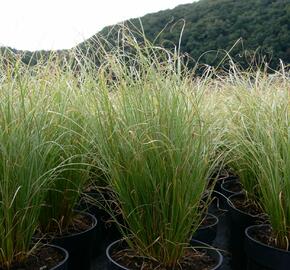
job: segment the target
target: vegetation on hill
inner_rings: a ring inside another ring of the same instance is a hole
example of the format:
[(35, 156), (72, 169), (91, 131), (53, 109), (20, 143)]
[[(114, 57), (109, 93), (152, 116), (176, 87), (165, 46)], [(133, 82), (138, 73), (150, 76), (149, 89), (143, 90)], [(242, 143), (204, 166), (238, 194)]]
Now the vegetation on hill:
[[(179, 44), (180, 36), (183, 28), (180, 50), (184, 53), (186, 53), (190, 56), (192, 65), (196, 62), (212, 65), (218, 65), (225, 55), (225, 51), (230, 52), (230, 56), (243, 66), (246, 66), (266, 62), (270, 63), (271, 67), (276, 68), (279, 64), (281, 59), (286, 63), (290, 63), (290, 0), (249, 0), (245, 1), (241, 0), (201, 0), (192, 4), (180, 5), (173, 9), (150, 14), (141, 17), (142, 26), (141, 28), (139, 19), (134, 19), (125, 23), (130, 27), (136, 30), (143, 28), (145, 34), (148, 39), (156, 44), (161, 44), (168, 48), (173, 48)], [(105, 28), (97, 35), (101, 34), (105, 37), (115, 35), (118, 28), (110, 26)], [(81, 45), (86, 48), (86, 42)]]
[[(222, 62), (225, 67), (224, 59), (229, 57), (244, 67), (266, 64), (275, 69), (280, 65), (280, 58), (285, 64), (290, 64), (290, 0), (217, 0), (201, 0), (191, 4), (181, 5), (176, 8), (146, 15), (142, 17), (126, 21), (125, 25), (133, 31), (144, 33), (147, 39), (168, 49), (180, 48), (181, 52), (188, 55), (187, 61), (191, 67), (197, 63), (215, 66), (219, 66)], [(73, 48), (88, 55), (98, 64), (99, 62), (95, 56), (100, 48), (99, 39), (104, 37), (114, 45), (121, 25), (106, 27), (94, 36)], [(50, 52), (41, 51), (33, 53), (21, 50), (22, 60), (26, 63), (34, 64), (40, 60), (47, 59), (51, 56)], [(68, 51), (64, 50), (55, 52), (58, 54), (67, 55)], [(19, 51), (11, 50), (11, 52), (19, 53)]]

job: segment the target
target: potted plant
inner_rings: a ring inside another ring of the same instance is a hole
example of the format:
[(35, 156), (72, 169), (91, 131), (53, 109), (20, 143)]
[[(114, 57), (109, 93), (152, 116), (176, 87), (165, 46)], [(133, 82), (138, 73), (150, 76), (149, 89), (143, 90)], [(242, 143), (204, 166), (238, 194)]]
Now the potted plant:
[[(92, 255), (98, 244), (95, 243), (97, 235), (97, 219), (92, 215), (83, 211), (77, 211), (75, 210), (84, 189), (88, 184), (89, 180), (89, 171), (93, 162), (89, 151), (90, 140), (89, 136), (86, 132), (86, 122), (81, 110), (77, 107), (83, 100), (82, 94), (74, 83), (75, 79), (68, 69), (68, 71), (63, 71), (54, 82), (52, 92), (56, 89), (60, 89), (55, 94), (53, 104), (50, 109), (51, 119), (50, 127), (56, 131), (48, 136), (57, 137), (57, 144), (59, 147), (59, 154), (55, 157), (54, 161), (57, 167), (55, 180), (50, 184), (50, 188), (46, 195), (43, 207), (41, 208), (38, 231), (36, 238), (53, 243), (57, 244), (67, 249), (70, 255), (69, 264), (69, 269), (89, 269)], [(68, 79), (72, 88), (67, 87), (66, 83)]]
[[(281, 142), (274, 141), (279, 138), (282, 126), (281, 119), (283, 111), (287, 111), (286, 107), (283, 103), (280, 94), (285, 99), (285, 93), (282, 89), (272, 92), (273, 85), (269, 82), (265, 87), (265, 77), (256, 76), (256, 87), (250, 89), (244, 85), (234, 92), (230, 114), (231, 115), (228, 134), (228, 152), (229, 164), (237, 174), (244, 189), (244, 193), (229, 197), (229, 206), (232, 223), (232, 240), (234, 256), (237, 255), (237, 265), (244, 269), (246, 260), (244, 256), (240, 257), (244, 248), (244, 232), (247, 227), (255, 224), (267, 222), (267, 218), (268, 211), (265, 211), (265, 200), (273, 206), (274, 202), (270, 202), (272, 196), (278, 196), (274, 193), (278, 190), (271, 182), (273, 178), (277, 177), (279, 183), (283, 178), (283, 170), (276, 165), (280, 152), (273, 148), (282, 148), (283, 144), (278, 146)], [(284, 115), (283, 121), (284, 137), (287, 132)], [(274, 166), (279, 173), (274, 173)], [(270, 136), (274, 136), (271, 142)], [(268, 195), (264, 194), (267, 189)], [(274, 133), (273, 129), (277, 129)]]
[[(176, 74), (167, 72), (166, 66), (148, 62), (138, 62), (138, 70), (131, 67), (134, 72), (135, 76), (128, 79), (124, 76), (117, 77), (116, 90), (115, 94), (104, 82), (99, 92), (97, 116), (98, 135), (97, 144), (110, 176), (108, 180), (115, 194), (123, 218), (127, 226), (119, 226), (125, 239), (116, 242), (109, 246), (107, 251), (111, 269), (131, 269), (137, 264), (137, 268), (152, 269), (158, 266), (175, 269), (179, 264), (183, 267), (187, 264), (192, 265), (201, 258), (205, 260), (200, 269), (218, 269), (221, 264), (221, 256), (218, 251), (214, 251), (203, 244), (195, 242), (193, 249), (189, 244), (191, 236), (200, 224), (202, 214), (199, 206), (207, 186), (207, 179), (217, 162), (216, 153), (217, 146), (215, 142), (219, 140), (210, 137), (210, 127), (200, 118), (198, 106), (198, 99), (191, 90), (187, 80), (179, 78)], [(127, 71), (126, 63), (122, 63), (118, 70), (123, 69), (124, 75)], [(157, 68), (165, 70), (162, 74)], [(115, 64), (121, 63), (117, 58)]]
[(68, 254), (66, 250), (56, 246), (34, 244), (32, 238), (38, 226), (39, 213), (47, 190), (55, 175), (55, 169), (52, 162), (51, 157), (58, 154), (54, 141), (46, 141), (46, 135), (48, 123), (47, 110), (50, 99), (40, 91), (36, 96), (33, 91), (40, 85), (30, 78), (30, 72), (18, 62), (12, 74), (7, 73), (1, 88), (0, 119), (0, 143), (1, 147), (0, 158), (0, 269), (6, 270), (43, 268), (53, 270), (66, 269)]
[(258, 128), (252, 114), (259, 110), (260, 102), (259, 95), (253, 90), (249, 91), (244, 84), (246, 81), (245, 77), (241, 82), (241, 86), (232, 92), (228, 99), (227, 130), (225, 143), (225, 147), (228, 149), (226, 158), (228, 166), (232, 169), (239, 178), (239, 182), (242, 188), (242, 192), (228, 196), (228, 205), (230, 221), (230, 247), (232, 255), (232, 265), (237, 269), (245, 270), (246, 264), (244, 249), (244, 230), (249, 226), (254, 224), (259, 220), (259, 216), (263, 213), (260, 207), (257, 199), (259, 195), (255, 164), (252, 163), (253, 154), (250, 147), (252, 142), (249, 138), (249, 134), (255, 133)]
[(250, 270), (253, 267), (283, 270), (289, 268), (290, 258), (289, 246), (290, 232), (290, 155), (290, 139), (289, 118), (290, 114), (289, 107), (289, 91), (284, 86), (273, 92), (264, 92), (260, 106), (260, 110), (255, 113), (255, 120), (257, 124), (257, 128), (256, 132), (249, 135), (249, 138), (252, 142), (250, 150), (255, 158), (250, 160), (255, 168), (260, 192), (259, 201), (262, 208), (269, 220), (269, 224), (258, 225), (247, 228), (246, 233), (245, 250), (248, 257), (248, 266)]

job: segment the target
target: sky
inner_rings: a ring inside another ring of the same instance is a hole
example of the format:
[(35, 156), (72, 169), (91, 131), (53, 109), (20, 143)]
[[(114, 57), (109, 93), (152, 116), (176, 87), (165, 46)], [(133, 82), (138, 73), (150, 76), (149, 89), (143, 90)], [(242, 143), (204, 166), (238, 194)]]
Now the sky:
[(56, 49), (68, 49), (72, 47), (95, 34), (105, 26), (114, 24), (128, 19), (142, 16), (148, 13), (175, 7), (180, 4), (190, 3), (194, 0), (0, 0), (0, 46), (9, 46), (13, 48), (25, 50)]

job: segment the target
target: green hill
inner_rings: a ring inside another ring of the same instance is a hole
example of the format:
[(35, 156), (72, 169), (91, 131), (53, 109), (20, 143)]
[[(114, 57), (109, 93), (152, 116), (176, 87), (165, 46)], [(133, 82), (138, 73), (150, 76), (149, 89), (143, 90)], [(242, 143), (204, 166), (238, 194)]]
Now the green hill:
[[(191, 64), (198, 60), (199, 62), (213, 65), (217, 65), (224, 55), (221, 51), (217, 54), (217, 50), (221, 50), (231, 51), (230, 55), (242, 65), (247, 66), (253, 60), (259, 63), (263, 61), (270, 62), (270, 66), (275, 68), (279, 63), (281, 58), (285, 63), (290, 63), (290, 0), (201, 0), (190, 4), (182, 5), (170, 10), (166, 10), (146, 15), (140, 18), (142, 22), (145, 34), (148, 39), (152, 41), (155, 39), (158, 33), (162, 32), (155, 43), (171, 48), (178, 44), (182, 28), (184, 24), (181, 46), (181, 51), (188, 54), (192, 59)], [(104, 28), (98, 35), (108, 36), (109, 32), (112, 37), (112, 26)], [(126, 24), (132, 27), (132, 24), (140, 28), (140, 23), (139, 19), (132, 19)], [(79, 46), (85, 48), (88, 41)], [(92, 37), (90, 41), (96, 38)], [(166, 29), (162, 30), (166, 25)]]
[[(183, 26), (184, 30), (182, 36), (181, 51), (189, 55), (190, 63), (192, 67), (197, 61), (202, 64), (218, 65), (225, 55), (225, 51), (230, 51), (230, 56), (242, 66), (246, 67), (253, 64), (259, 64), (262, 62), (270, 63), (270, 67), (277, 68), (280, 63), (280, 58), (285, 64), (290, 64), (290, 0), (201, 0), (192, 4), (180, 5), (173, 9), (161, 11), (156, 13), (148, 14), (140, 18), (143, 26), (146, 37), (157, 45), (161, 44), (169, 49), (173, 49), (178, 45)], [(89, 51), (94, 54), (98, 46), (94, 41), (97, 37), (105, 37), (114, 42), (116, 39), (116, 34), (119, 26), (108, 26), (94, 36), (77, 46), (78, 49), (87, 52), (89, 47), (91, 47)], [(48, 58), (50, 52), (39, 51), (33, 54), (30, 52), (22, 52), (23, 62), (34, 64), (40, 57)], [(141, 28), (139, 19), (133, 19), (124, 23), (132, 29), (136, 27), (140, 30)], [(64, 55), (68, 52), (64, 50), (56, 53)], [(161, 34), (156, 38), (161, 31)]]

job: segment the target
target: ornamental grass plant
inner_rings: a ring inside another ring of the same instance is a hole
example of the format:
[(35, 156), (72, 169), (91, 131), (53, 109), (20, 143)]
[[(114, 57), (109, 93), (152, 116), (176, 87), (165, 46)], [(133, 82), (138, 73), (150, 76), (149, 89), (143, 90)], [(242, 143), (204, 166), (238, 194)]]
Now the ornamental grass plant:
[(47, 91), (52, 94), (52, 102), (50, 108), (51, 117), (54, 119), (51, 123), (51, 128), (55, 130), (55, 134), (51, 134), (57, 138), (59, 149), (59, 154), (54, 156), (54, 161), (57, 168), (56, 176), (51, 184), (46, 196), (45, 201), (40, 214), (40, 229), (43, 234), (60, 235), (66, 232), (69, 226), (73, 226), (75, 218), (78, 215), (75, 209), (85, 188), (88, 184), (89, 180), (89, 172), (94, 163), (95, 157), (90, 156), (91, 151), (90, 146), (90, 135), (87, 131), (86, 126), (88, 122), (83, 113), (82, 107), (85, 106), (87, 97), (86, 92), (81, 89), (79, 80), (80, 78), (71, 67), (71, 63), (67, 63), (62, 65), (58, 65), (48, 62), (55, 69), (52, 75), (49, 69), (46, 75), (52, 83), (47, 87)]
[[(231, 164), (237, 172), (248, 194), (262, 209), (268, 217), (272, 230), (272, 234), (270, 238), (273, 245), (283, 249), (289, 250), (290, 207), (289, 195), (290, 187), (290, 139), (289, 104), (290, 100), (289, 91), (290, 87), (289, 78), (278, 73), (271, 76), (264, 74), (257, 74), (252, 84), (234, 89), (232, 99), (234, 101), (231, 105), (231, 114), (235, 115), (232, 119), (231, 126), (230, 137), (228, 146), (232, 160)], [(245, 80), (244, 83), (249, 82)]]
[[(130, 37), (125, 36), (127, 46), (132, 46), (135, 58), (121, 50), (107, 56), (107, 61), (99, 70), (99, 80), (96, 95), (95, 118), (91, 125), (96, 127), (96, 144), (109, 176), (108, 180), (118, 203), (124, 224), (120, 224), (120, 228), (130, 248), (136, 252), (136, 256), (149, 258), (170, 269), (177, 269), (179, 261), (184, 254), (184, 248), (188, 248), (190, 236), (199, 226), (203, 214), (199, 206), (207, 185), (207, 179), (220, 158), (216, 155), (219, 147), (219, 139), (212, 136), (210, 121), (201, 116), (201, 101), (202, 93), (191, 79), (185, 68), (181, 66), (181, 61), (179, 57), (160, 48), (155, 48), (145, 41), (144, 47), (139, 47)], [(106, 75), (108, 69), (114, 76), (113, 80), (107, 81)]]
[(32, 242), (32, 238), (38, 225), (38, 221), (41, 208), (44, 202), (46, 192), (55, 176), (54, 157), (58, 155), (58, 142), (55, 140), (47, 140), (47, 137), (54, 138), (55, 130), (50, 128), (51, 118), (48, 112), (51, 99), (50, 95), (46, 95), (44, 83), (32, 77), (30, 71), (19, 62), (16, 62), (14, 66), (1, 72), (0, 111), (0, 220), (0, 269), (9, 269), (16, 265), (21, 265), (34, 250), (34, 246)]

